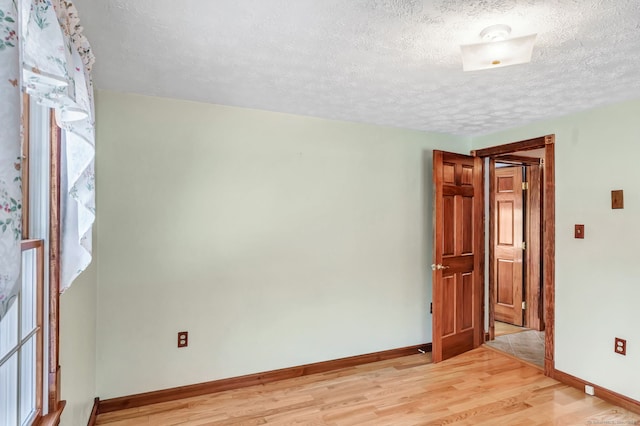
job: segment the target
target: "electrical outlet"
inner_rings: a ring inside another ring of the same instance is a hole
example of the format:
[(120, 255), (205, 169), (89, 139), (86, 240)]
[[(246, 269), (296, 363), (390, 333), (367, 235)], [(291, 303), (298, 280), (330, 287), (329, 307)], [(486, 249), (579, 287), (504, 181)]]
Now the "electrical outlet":
[(594, 388), (593, 386), (589, 385), (585, 385), (585, 393), (589, 395), (594, 396), (595, 393)]
[(614, 352), (626, 356), (626, 341), (627, 340), (616, 337), (615, 340)]
[(177, 346), (178, 348), (187, 347), (188, 345), (188, 332), (186, 331), (180, 331), (182, 332), (178, 332), (178, 342)]

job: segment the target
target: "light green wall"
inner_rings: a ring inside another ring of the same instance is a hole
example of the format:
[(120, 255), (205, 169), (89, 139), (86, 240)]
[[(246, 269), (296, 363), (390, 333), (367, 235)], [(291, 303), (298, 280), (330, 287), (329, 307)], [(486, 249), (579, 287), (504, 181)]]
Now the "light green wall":
[[(636, 186), (640, 180), (640, 167), (636, 161), (640, 156), (640, 101), (632, 101), (473, 139), (474, 149), (527, 139), (548, 134), (556, 134), (556, 329), (555, 356), (557, 369), (640, 401), (640, 358), (638, 325), (640, 321), (640, 281), (635, 266), (638, 261), (637, 243), (640, 239), (640, 228), (636, 225), (640, 214), (640, 193)], [(624, 210), (612, 210), (610, 190), (624, 189)], [(614, 353), (614, 336), (627, 339), (628, 348), (626, 357)], [(573, 238), (574, 224), (585, 224), (585, 240), (578, 240)]]
[(94, 259), (89, 268), (80, 275), (74, 283), (60, 298), (60, 343), (61, 389), (61, 398), (67, 402), (61, 419), (61, 426), (85, 426), (90, 415), (96, 390), (96, 302), (97, 280), (97, 254), (94, 249)]
[[(102, 399), (423, 343), (431, 341), (430, 303), (431, 219), (431, 155), (434, 148), (467, 153), (471, 146), (467, 139), (421, 132), (213, 105), (100, 91), (97, 95), (98, 242), (100, 251), (97, 335), (97, 393)], [(176, 332), (190, 331), (190, 347), (176, 349)]]
[[(98, 139), (99, 269), (91, 268), (62, 298), (61, 352), (63, 396), (70, 402), (62, 424), (84, 424), (94, 395), (106, 398), (431, 341), (431, 325), (429, 317), (431, 240), (431, 149), (467, 152), (471, 145), (465, 139), (405, 130), (101, 91), (97, 95)], [(556, 144), (556, 368), (638, 400), (639, 352), (634, 350), (640, 314), (636, 306), (640, 291), (633, 269), (636, 259), (634, 244), (640, 233), (633, 222), (640, 212), (640, 200), (632, 185), (640, 179), (640, 168), (633, 163), (640, 139), (640, 101), (633, 101), (472, 139), (474, 149), (555, 133)], [(625, 189), (625, 210), (610, 210), (611, 189)], [(190, 348), (175, 349), (175, 334), (181, 330), (190, 330)], [(612, 353), (614, 336), (628, 339), (627, 357)], [(574, 223), (586, 224), (586, 240), (573, 240)], [(96, 282), (99, 315), (95, 324)]]

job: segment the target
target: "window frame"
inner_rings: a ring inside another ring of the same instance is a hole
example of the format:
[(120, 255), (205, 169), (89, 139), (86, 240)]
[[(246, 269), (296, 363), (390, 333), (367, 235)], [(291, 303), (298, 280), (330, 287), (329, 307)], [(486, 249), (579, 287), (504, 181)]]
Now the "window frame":
[[(36, 414), (31, 423), (37, 425), (58, 425), (65, 402), (60, 399), (59, 326), (60, 292), (59, 294), (60, 271), (60, 163), (62, 130), (57, 126), (54, 109), (43, 109), (43, 116), (48, 116), (48, 124), (46, 134), (41, 135), (37, 131), (41, 143), (49, 145), (48, 164), (49, 162), (48, 187), (41, 189), (48, 191), (48, 206), (42, 206), (42, 215), (48, 215), (48, 225), (45, 230), (47, 241), (33, 239), (31, 233), (31, 198), (33, 185), (45, 185), (45, 181), (35, 182), (30, 179), (32, 165), (31, 161), (31, 140), (33, 135), (31, 131), (32, 117), (30, 112), (31, 104), (29, 95), (24, 93), (20, 107), (22, 112), (22, 193), (23, 197), (22, 208), (22, 237), (21, 246), (30, 249), (37, 248), (40, 261), (38, 274), (42, 291), (38, 291), (39, 302), (38, 317), (40, 321), (39, 337), (36, 350)], [(48, 281), (46, 291), (44, 287), (44, 268), (48, 268)], [(17, 392), (21, 392), (19, 383)]]
[(49, 193), (49, 313), (48, 363), (49, 367), (48, 388), (48, 402), (49, 412), (60, 415), (65, 403), (61, 404), (60, 393), (59, 337), (60, 279), (60, 178), (61, 130), (56, 123), (54, 110), (50, 108), (49, 132), (50, 158)]
[[(33, 424), (42, 416), (43, 406), (43, 382), (44, 370), (43, 366), (44, 304), (44, 239), (22, 239), (21, 244), (21, 251), (23, 259), (27, 252), (34, 250), (34, 256), (29, 264), (34, 268), (28, 275), (30, 279), (27, 283), (24, 272), (25, 262), (22, 266), (23, 271), (19, 290), (10, 311), (15, 309), (15, 316), (13, 320), (7, 319), (9, 327), (6, 332), (13, 328), (15, 339), (6, 350), (0, 359), (0, 368), (15, 361), (15, 410), (14, 415), (19, 424)], [(24, 408), (23, 404), (24, 390), (26, 386), (34, 388), (27, 398), (32, 401), (27, 408), (30, 410), (26, 418), (22, 418)], [(24, 301), (26, 294), (31, 294), (31, 299), (25, 306)], [(24, 374), (28, 370), (28, 384), (23, 384)], [(26, 318), (23, 309), (28, 306), (30, 312)], [(25, 330), (24, 319), (27, 319), (29, 328)], [(23, 362), (30, 358), (34, 360), (27, 365)], [(30, 284), (29, 289), (26, 293), (25, 284)], [(31, 343), (36, 346), (30, 348)], [(14, 316), (9, 314), (8, 319)]]

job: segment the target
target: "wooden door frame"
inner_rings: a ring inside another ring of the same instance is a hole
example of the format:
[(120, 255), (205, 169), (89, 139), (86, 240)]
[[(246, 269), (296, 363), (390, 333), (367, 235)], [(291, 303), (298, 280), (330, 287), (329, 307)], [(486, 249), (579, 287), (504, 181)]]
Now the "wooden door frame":
[[(545, 330), (545, 349), (544, 372), (546, 376), (552, 377), (555, 367), (554, 357), (555, 311), (555, 148), (555, 134), (540, 137), (472, 151), (470, 155), (482, 158), (541, 148), (545, 149), (544, 159), (543, 188), (543, 223), (542, 227), (543, 295)], [(489, 297), (491, 301), (493, 290), (489, 284)], [(490, 316), (493, 309), (490, 303), (489, 310)]]
[(542, 202), (542, 183), (544, 179), (543, 167), (541, 163), (541, 157), (536, 164), (523, 165), (527, 170), (528, 189), (525, 193), (526, 206), (525, 213), (526, 217), (524, 230), (527, 247), (525, 253), (525, 269), (524, 284), (526, 291), (525, 323), (527, 328), (539, 331), (544, 331), (544, 320), (543, 303), (544, 293), (542, 287), (542, 230), (544, 206)]
[[(498, 278), (496, 275), (496, 260), (497, 240), (496, 231), (499, 226), (496, 220), (497, 216), (496, 201), (497, 196), (496, 179), (497, 172), (496, 163), (503, 161), (501, 156), (499, 161), (494, 157), (489, 157), (489, 200), (488, 204), (489, 214), (489, 242), (488, 246), (489, 250), (488, 268), (489, 286), (488, 296), (489, 300), (489, 313), (488, 317), (489, 335), (488, 340), (495, 340), (495, 332), (496, 310), (498, 303), (497, 286)], [(518, 162), (512, 165), (512, 167), (520, 167), (521, 180), (516, 184), (521, 186), (522, 178), (522, 165)], [(522, 241), (525, 241), (525, 229), (524, 224), (521, 219), (520, 225), (522, 236)], [(526, 281), (526, 276), (522, 272), (520, 285), (523, 287)], [(521, 213), (524, 206), (524, 191), (521, 191)], [(521, 288), (521, 295), (519, 303), (521, 304), (524, 299), (524, 293)], [(523, 312), (522, 308), (519, 308), (521, 317)], [(524, 318), (521, 318), (522, 326), (524, 326)], [(523, 255), (522, 261), (525, 261), (525, 256)], [(514, 221), (514, 228), (516, 226)]]
[[(528, 190), (522, 192), (523, 206), (523, 213), (526, 218), (522, 227), (522, 241), (526, 243), (527, 247), (522, 259), (523, 273), (522, 279), (523, 291), (521, 300), (517, 303), (526, 302), (526, 310), (523, 310), (523, 327), (540, 331), (544, 330), (542, 303), (543, 298), (541, 268), (542, 261), (541, 250), (541, 237), (542, 233), (540, 212), (543, 211), (542, 200), (542, 181), (543, 177), (541, 162), (542, 158), (510, 155), (499, 155), (489, 157), (489, 198), (488, 203), (489, 213), (489, 258), (488, 281), (492, 291), (488, 291), (489, 301), (488, 340), (495, 340), (495, 323), (497, 315), (496, 272), (496, 259), (495, 255), (496, 245), (496, 231), (498, 227), (496, 220), (496, 204), (497, 190), (496, 186), (497, 163), (527, 169)], [(538, 215), (531, 214), (534, 210)]]

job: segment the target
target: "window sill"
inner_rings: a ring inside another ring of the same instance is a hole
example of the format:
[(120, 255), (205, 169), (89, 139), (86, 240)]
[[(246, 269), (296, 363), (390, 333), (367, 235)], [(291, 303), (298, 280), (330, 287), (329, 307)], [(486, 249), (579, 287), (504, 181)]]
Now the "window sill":
[(50, 413), (43, 417), (41, 417), (33, 424), (39, 426), (55, 426), (59, 425), (61, 415), (66, 404), (66, 401), (60, 401), (56, 410)]

